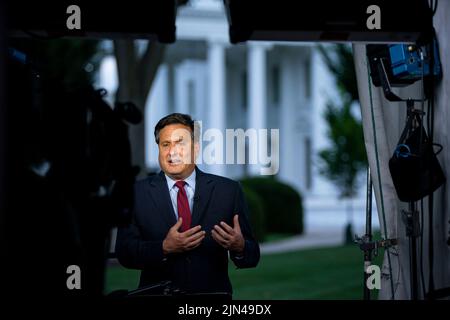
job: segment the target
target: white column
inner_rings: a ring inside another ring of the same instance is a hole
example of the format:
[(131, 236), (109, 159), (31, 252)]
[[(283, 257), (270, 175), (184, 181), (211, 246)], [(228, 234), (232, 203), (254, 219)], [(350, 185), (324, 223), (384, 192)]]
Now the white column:
[(189, 77), (188, 73), (190, 72), (188, 65), (190, 63), (186, 60), (185, 60), (177, 66), (176, 71), (175, 88), (176, 86), (175, 97), (175, 103), (176, 107), (175, 112), (186, 114), (189, 114), (187, 96), (187, 80)]
[(167, 70), (167, 111), (165, 112), (170, 113), (175, 112), (175, 91), (176, 93), (175, 86), (175, 64), (172, 62), (168, 62), (167, 64), (166, 62)]
[(158, 157), (159, 151), (154, 136), (154, 129), (158, 121), (169, 113), (169, 104), (168, 102), (169, 96), (168, 66), (165, 64), (160, 66), (151, 89), (145, 110), (146, 137), (146, 141), (145, 145), (146, 149), (146, 164), (148, 168), (159, 171), (159, 166)]
[[(226, 120), (225, 97), (225, 44), (218, 41), (212, 41), (208, 43), (208, 52), (207, 57), (208, 61), (209, 85), (209, 114), (207, 123), (204, 123), (203, 134), (209, 128), (218, 129), (222, 136), (222, 141), (224, 142), (225, 136)], [(224, 150), (225, 143), (223, 142), (221, 152), (218, 152), (223, 156), (216, 158), (217, 164), (207, 165), (204, 160), (205, 165), (205, 170), (211, 173), (219, 175), (226, 175), (225, 157)], [(203, 143), (203, 148), (205, 147), (205, 143)], [(211, 142), (206, 142), (207, 144)]]
[[(266, 115), (267, 112), (266, 107), (267, 86), (266, 88), (266, 45), (262, 43), (250, 43), (248, 50), (248, 74), (247, 78), (248, 84), (248, 102), (247, 125), (249, 129), (254, 129), (258, 130), (267, 128)], [(250, 164), (248, 172), (251, 175), (260, 175), (260, 164), (254, 165)], [(258, 143), (249, 143), (248, 148), (249, 155), (253, 154), (257, 155), (259, 140)]]
[(301, 93), (300, 88), (302, 84), (301, 70), (299, 64), (298, 53), (287, 51), (283, 53), (281, 60), (281, 80), (282, 86), (281, 91), (280, 144), (280, 179), (288, 183), (299, 191), (303, 190), (305, 160), (304, 153), (304, 136), (301, 131), (300, 112), (299, 97)]

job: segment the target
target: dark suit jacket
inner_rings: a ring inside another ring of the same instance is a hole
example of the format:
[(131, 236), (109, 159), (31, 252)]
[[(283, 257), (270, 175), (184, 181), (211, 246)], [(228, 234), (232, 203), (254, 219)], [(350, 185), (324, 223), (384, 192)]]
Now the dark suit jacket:
[(244, 256), (237, 259), (235, 253), (230, 252), (230, 258), (238, 268), (248, 268), (257, 266), (260, 256), (259, 246), (253, 237), (248, 219), (248, 209), (239, 183), (227, 178), (205, 173), (196, 168), (196, 183), (191, 226), (201, 225), (202, 229), (206, 231), (206, 235), (200, 246), (187, 252), (170, 254), (165, 258), (162, 249), (162, 243), (169, 230), (176, 222), (176, 217), (171, 201), (165, 176), (163, 172), (136, 182), (135, 189), (135, 197), (132, 222), (129, 226), (119, 228), (116, 245), (116, 251), (119, 262), (127, 268), (142, 269), (139, 287), (157, 283), (166, 280), (170, 280), (174, 286), (189, 293), (226, 292), (232, 294), (232, 289), (228, 275), (228, 251), (222, 247), (212, 238), (211, 231), (214, 225), (222, 221), (233, 227), (233, 215), (238, 213), (240, 226), (245, 240)]

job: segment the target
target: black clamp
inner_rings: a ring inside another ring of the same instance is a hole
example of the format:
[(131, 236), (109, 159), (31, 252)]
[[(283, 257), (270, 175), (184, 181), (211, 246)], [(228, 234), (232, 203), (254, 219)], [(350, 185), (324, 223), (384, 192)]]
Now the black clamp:
[(402, 217), (406, 227), (406, 235), (409, 237), (415, 237), (413, 238), (419, 237), (421, 233), (419, 220), (418, 218), (419, 212), (416, 210), (402, 210)]
[(383, 239), (375, 241), (371, 241), (369, 237), (366, 235), (359, 237), (356, 234), (354, 242), (358, 244), (361, 250), (365, 252), (374, 252), (374, 256), (378, 256), (378, 249), (381, 248), (387, 248), (392, 246), (397, 245), (398, 242), (397, 239)]

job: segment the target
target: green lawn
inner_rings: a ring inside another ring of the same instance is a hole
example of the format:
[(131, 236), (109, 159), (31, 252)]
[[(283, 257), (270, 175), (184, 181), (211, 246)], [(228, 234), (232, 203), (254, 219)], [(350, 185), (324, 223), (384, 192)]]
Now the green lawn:
[(288, 239), (293, 236), (296, 236), (296, 234), (275, 233), (269, 233), (271, 234), (267, 234), (263, 242), (261, 243), (266, 243), (278, 241)]
[[(303, 250), (289, 253), (266, 255), (262, 256), (258, 267), (253, 269), (242, 269), (238, 270), (230, 263), (230, 276), (234, 290), (233, 299), (361, 299), (363, 292), (363, 252), (355, 245), (337, 247)], [(137, 287), (139, 271), (125, 269), (119, 266), (110, 266), (106, 275), (106, 293), (119, 289), (133, 289)], [(374, 263), (381, 265), (382, 249)], [(377, 296), (377, 290), (373, 291), (373, 297)]]

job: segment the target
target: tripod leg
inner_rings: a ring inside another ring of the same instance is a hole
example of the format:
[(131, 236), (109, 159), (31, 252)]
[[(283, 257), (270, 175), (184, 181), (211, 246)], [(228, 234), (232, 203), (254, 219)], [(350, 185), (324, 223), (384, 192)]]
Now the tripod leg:
[(417, 234), (418, 229), (417, 222), (418, 224), (417, 216), (417, 212), (415, 206), (415, 202), (409, 202), (409, 209), (407, 223), (407, 235), (410, 240), (410, 271), (411, 299), (414, 300), (418, 300), (418, 286), (417, 263), (417, 240), (418, 232)]
[[(366, 202), (366, 232), (365, 237), (369, 242), (372, 241), (372, 183), (371, 178), (370, 167), (368, 167), (367, 172), (367, 188), (366, 195), (367, 195)], [(364, 251), (364, 290), (363, 294), (364, 300), (371, 300), (370, 294), (370, 290), (367, 285), (367, 281), (369, 276), (366, 270), (371, 265), (372, 259), (372, 254), (370, 250)]]

